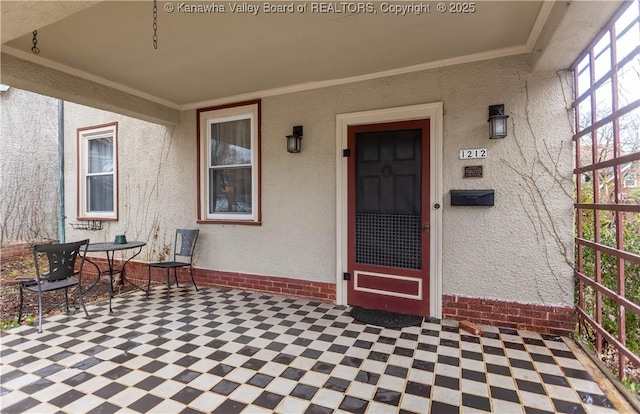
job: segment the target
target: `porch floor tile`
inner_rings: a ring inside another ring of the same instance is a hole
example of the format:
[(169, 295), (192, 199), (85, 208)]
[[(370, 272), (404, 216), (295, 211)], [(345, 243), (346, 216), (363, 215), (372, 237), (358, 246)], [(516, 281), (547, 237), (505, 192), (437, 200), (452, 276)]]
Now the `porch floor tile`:
[(458, 329), (458, 322), (427, 320), (420, 326), (400, 330), (375, 327), (354, 321), (345, 307), (237, 290), (172, 288), (170, 301), (166, 297), (166, 287), (155, 287), (147, 301), (141, 292), (114, 298), (114, 314), (108, 314), (107, 304), (88, 307), (92, 320), (85, 320), (80, 313), (46, 318), (43, 335), (27, 325), (3, 333), (1, 340), (0, 384), (0, 411), (4, 413), (32, 412), (93, 413), (127, 412), (314, 413), (416, 413), (517, 412), (528, 413), (561, 412), (616, 412), (615, 408), (562, 338), (487, 326), (481, 338)]

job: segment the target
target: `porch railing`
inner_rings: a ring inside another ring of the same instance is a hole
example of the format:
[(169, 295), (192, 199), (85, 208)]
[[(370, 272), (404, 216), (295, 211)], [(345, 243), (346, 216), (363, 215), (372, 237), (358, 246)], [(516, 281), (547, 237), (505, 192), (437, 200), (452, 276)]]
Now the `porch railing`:
[(577, 309), (580, 335), (589, 339), (599, 356), (612, 351), (614, 361), (617, 357), (617, 375), (623, 380), (628, 373), (629, 365), (640, 369), (640, 86), (640, 1), (626, 2), (573, 65), (575, 93), (574, 107), (576, 132), (574, 136), (576, 164), (574, 179), (576, 191), (576, 254), (575, 275), (577, 291)]

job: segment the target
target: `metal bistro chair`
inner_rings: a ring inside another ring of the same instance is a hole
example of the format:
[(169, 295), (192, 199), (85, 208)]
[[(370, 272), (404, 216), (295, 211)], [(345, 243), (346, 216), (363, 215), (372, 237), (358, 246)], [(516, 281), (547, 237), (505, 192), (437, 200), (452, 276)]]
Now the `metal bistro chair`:
[[(198, 290), (193, 274), (192, 259), (199, 230), (176, 229), (175, 240), (173, 254), (173, 261), (149, 263), (148, 274), (147, 297), (148, 297), (151, 285), (151, 268), (162, 268), (167, 270), (167, 297), (170, 297), (170, 270), (173, 269), (174, 277), (176, 282), (176, 286), (179, 287), (177, 275), (177, 269), (187, 267), (196, 291)], [(182, 261), (177, 260), (181, 257)]]
[[(38, 332), (42, 334), (42, 323), (43, 305), (42, 300), (43, 294), (63, 289), (65, 290), (65, 301), (67, 314), (69, 311), (68, 289), (75, 286), (77, 294), (87, 319), (90, 318), (84, 303), (81, 286), (82, 271), (89, 239), (80, 241), (60, 244), (50, 244), (34, 245), (33, 250), (36, 273), (35, 279), (20, 282), (20, 304), (18, 322), (21, 322), (23, 307), (23, 290), (38, 293), (38, 308), (39, 312), (38, 327)], [(41, 272), (38, 260), (39, 253), (46, 253), (50, 269), (46, 272)], [(80, 262), (76, 271), (76, 261), (79, 255)]]

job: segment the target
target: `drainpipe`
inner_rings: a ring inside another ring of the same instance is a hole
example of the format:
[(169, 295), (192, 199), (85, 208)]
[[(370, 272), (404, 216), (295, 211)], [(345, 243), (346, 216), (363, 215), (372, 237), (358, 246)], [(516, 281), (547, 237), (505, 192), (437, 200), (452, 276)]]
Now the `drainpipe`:
[(64, 178), (64, 101), (60, 99), (58, 101), (58, 177), (58, 190), (59, 194), (58, 199), (58, 233), (59, 243), (65, 243), (65, 227)]

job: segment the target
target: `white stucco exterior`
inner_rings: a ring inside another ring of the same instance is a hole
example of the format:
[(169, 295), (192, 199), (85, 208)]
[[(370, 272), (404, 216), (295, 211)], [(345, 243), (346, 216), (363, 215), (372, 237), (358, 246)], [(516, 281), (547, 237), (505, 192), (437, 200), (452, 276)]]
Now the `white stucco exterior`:
[(58, 239), (58, 156), (57, 152), (58, 144), (58, 100), (53, 98), (10, 87), (9, 89), (0, 93), (0, 195), (1, 240), (3, 246), (14, 244), (40, 242)]
[[(66, 104), (65, 131), (65, 164), (67, 215), (71, 221), (76, 211), (76, 129), (118, 121), (118, 144), (120, 215), (118, 222), (105, 222), (101, 232), (75, 231), (67, 227), (68, 239), (90, 237), (94, 242), (112, 240), (116, 234), (126, 234), (129, 240), (145, 240), (148, 244), (140, 260), (155, 260), (162, 248), (172, 244), (175, 227), (200, 228), (195, 264), (198, 268), (335, 283), (338, 252), (336, 240), (336, 118), (338, 114), (437, 102), (444, 106), (442, 177), (442, 293), (550, 305), (569, 305), (573, 304), (572, 259), (573, 214), (572, 209), (570, 87), (565, 75), (554, 72), (531, 72), (526, 54), (271, 97), (262, 99), (262, 226), (197, 224), (196, 110), (185, 111), (176, 127), (162, 126), (72, 104)], [(495, 207), (450, 207), (450, 189), (495, 189)], [(509, 119), (509, 136), (503, 140), (488, 140), (488, 105), (504, 103)], [(303, 150), (298, 154), (286, 153), (285, 138), (293, 125), (304, 125)], [(459, 149), (486, 148), (489, 156), (482, 160), (458, 160)], [(483, 165), (484, 178), (463, 179), (463, 166)]]

